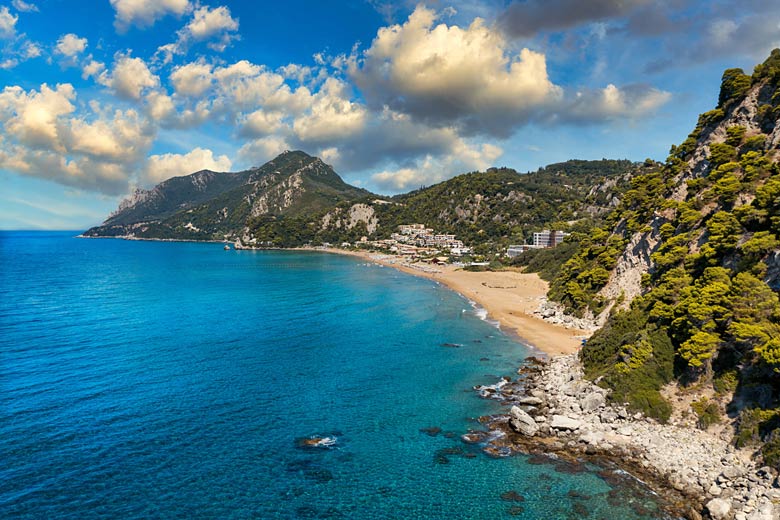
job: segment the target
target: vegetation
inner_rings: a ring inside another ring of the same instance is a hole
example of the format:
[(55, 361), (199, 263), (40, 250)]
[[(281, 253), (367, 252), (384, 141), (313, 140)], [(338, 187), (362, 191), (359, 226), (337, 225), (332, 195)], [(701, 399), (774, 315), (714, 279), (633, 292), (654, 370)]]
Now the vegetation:
[[(744, 126), (728, 124), (731, 113), (753, 87), (771, 92), (780, 92), (780, 51), (776, 51), (750, 77), (737, 68), (725, 71), (717, 110), (701, 115), (696, 129), (682, 145), (673, 147), (665, 164), (634, 178), (620, 205), (605, 220), (614, 224), (611, 233), (600, 229), (593, 235), (596, 245), (609, 248), (606, 234), (618, 250), (634, 234), (654, 235), (659, 242), (650, 256), (654, 266), (643, 278), (644, 293), (633, 300), (627, 309), (613, 313), (605, 326), (593, 336), (581, 353), (587, 374), (613, 389), (612, 397), (663, 421), (668, 411), (658, 390), (675, 377), (683, 384), (712, 385), (717, 395), (728, 397), (734, 392), (738, 422), (737, 445), (763, 442), (764, 461), (780, 461), (780, 303), (777, 292), (768, 285), (766, 258), (780, 246), (780, 170), (771, 150), (766, 149), (767, 135), (748, 132)], [(581, 309), (599, 310), (598, 295), (588, 297), (573, 283), (591, 266), (581, 263), (584, 247), (565, 261), (552, 279), (551, 294), (567, 305)], [(721, 412), (716, 402), (701, 399), (692, 406), (703, 429), (720, 420)], [(709, 144), (708, 174), (696, 176), (686, 163), (704, 143)], [(764, 109), (762, 125), (774, 128), (779, 114), (774, 111), (780, 96), (773, 96), (771, 113)], [(708, 143), (712, 131), (720, 124), (725, 125), (725, 140)], [(688, 189), (684, 199), (674, 197), (682, 183)], [(608, 271), (613, 258), (610, 251), (603, 266)]]

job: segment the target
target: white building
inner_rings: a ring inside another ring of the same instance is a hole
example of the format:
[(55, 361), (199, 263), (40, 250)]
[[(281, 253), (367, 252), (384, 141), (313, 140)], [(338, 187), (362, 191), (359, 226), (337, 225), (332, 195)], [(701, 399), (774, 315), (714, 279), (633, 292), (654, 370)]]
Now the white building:
[(564, 238), (569, 234), (561, 231), (542, 230), (544, 231), (533, 233), (533, 245), (536, 247), (554, 247), (563, 242)]

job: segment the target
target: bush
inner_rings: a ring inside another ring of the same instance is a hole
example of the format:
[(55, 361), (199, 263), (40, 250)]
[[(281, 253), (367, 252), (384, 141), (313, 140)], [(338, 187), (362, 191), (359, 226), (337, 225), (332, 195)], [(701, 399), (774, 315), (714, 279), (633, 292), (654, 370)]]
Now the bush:
[(766, 135), (760, 134), (748, 138), (740, 148), (740, 154), (745, 154), (749, 152), (758, 152), (763, 151), (766, 143)]
[(759, 443), (766, 436), (767, 436), (780, 426), (780, 409), (768, 410), (757, 408), (748, 408), (741, 411), (738, 418), (737, 425), (737, 430), (735, 438), (735, 445), (739, 448)]
[(720, 92), (719, 96), (718, 107), (722, 107), (727, 104), (743, 97), (751, 87), (752, 80), (751, 76), (746, 75), (742, 69), (738, 68), (726, 69), (723, 74)]
[(706, 399), (703, 399), (692, 403), (692, 408), (698, 417), (698, 421), (697, 424), (700, 429), (704, 430), (708, 429), (711, 425), (719, 423), (721, 418), (720, 410), (717, 404)]
[(777, 429), (772, 432), (768, 441), (764, 445), (761, 450), (764, 464), (773, 467), (777, 470), (780, 470), (780, 429)]
[(665, 423), (669, 420), (672, 412), (671, 404), (664, 400), (660, 393), (656, 390), (646, 389), (641, 389), (633, 392), (627, 395), (629, 406), (633, 409), (641, 411), (647, 416), (654, 418), (660, 422)]
[(736, 149), (731, 145), (724, 143), (713, 143), (710, 147), (710, 156), (709, 160), (715, 167), (730, 162), (736, 158)]
[(725, 142), (730, 145), (735, 147), (740, 145), (744, 136), (746, 130), (745, 126), (735, 125), (727, 128), (727, 137)]
[(713, 388), (720, 396), (728, 393), (733, 393), (737, 388), (739, 380), (737, 370), (729, 370), (715, 377), (713, 381)]

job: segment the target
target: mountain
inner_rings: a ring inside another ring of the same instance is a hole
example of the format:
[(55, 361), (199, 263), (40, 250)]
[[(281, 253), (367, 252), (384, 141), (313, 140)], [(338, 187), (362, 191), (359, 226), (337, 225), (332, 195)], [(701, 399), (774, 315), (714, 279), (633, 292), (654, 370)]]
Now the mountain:
[(354, 202), (340, 204), (316, 221), (302, 219), (294, 223), (287, 221), (286, 229), (278, 229), (278, 222), (255, 222), (250, 227), (257, 242), (284, 245), (307, 243), (355, 241), (364, 236), (371, 239), (387, 239), (402, 224), (421, 223), (440, 232), (454, 234), (480, 254), (503, 255), (509, 243), (525, 243), (533, 232), (548, 226), (558, 229), (589, 228), (619, 202), (631, 176), (644, 170), (646, 166), (623, 160), (580, 161), (573, 160), (548, 166), (535, 172), (520, 173), (508, 168), (491, 168), (484, 172), (474, 172), (460, 175), (435, 185), (390, 198), (370, 197)]
[(616, 204), (630, 177), (641, 166), (626, 160), (610, 160), (590, 161), (573, 160), (550, 165), (535, 172), (519, 173), (509, 168), (492, 168), (485, 172), (474, 172), (458, 176), (433, 186), (395, 197), (387, 204), (377, 207), (378, 231), (382, 235), (394, 232), (399, 224), (414, 222), (425, 223), (443, 232), (454, 233), (466, 243), (475, 246), (479, 252), (503, 252), (509, 243), (526, 243), (534, 232), (551, 225), (559, 229), (567, 229), (577, 221), (597, 219), (609, 211), (611, 205)]
[(166, 238), (204, 240), (235, 239), (245, 232), (247, 222), (254, 218), (263, 217), (271, 218), (298, 217), (321, 212), (341, 202), (365, 197), (369, 192), (346, 184), (324, 161), (300, 151), (287, 151), (260, 167), (236, 173), (221, 173), (204, 170), (185, 176), (168, 179), (150, 190), (138, 190), (100, 225), (85, 232), (83, 236), (130, 236), (140, 238)]
[(612, 397), (665, 421), (674, 413), (679, 421), (694, 418), (701, 428), (720, 422), (732, 428), (735, 445), (758, 445), (765, 463), (780, 468), (780, 304), (777, 291), (780, 286), (780, 120), (780, 49), (776, 51), (750, 75), (737, 68), (724, 71), (717, 107), (701, 115), (695, 129), (681, 145), (673, 146), (665, 163), (633, 177), (619, 205), (604, 219), (604, 223), (579, 240), (569, 256), (552, 272), (550, 296), (577, 314), (596, 316), (604, 325), (580, 352), (588, 376), (613, 389)]
[(354, 242), (364, 236), (374, 239), (389, 238), (401, 223), (423, 223), (442, 232), (453, 233), (482, 253), (503, 252), (509, 243), (525, 243), (533, 232), (551, 224), (566, 229), (579, 225), (588, 228), (617, 204), (631, 176), (648, 168), (625, 160), (571, 161), (550, 165), (535, 172), (519, 173), (509, 168), (497, 168), (460, 175), (436, 185), (393, 197), (381, 197), (347, 184), (326, 163), (299, 150), (284, 153), (261, 167), (235, 173), (221, 173), (205, 170), (164, 181), (150, 190), (138, 190), (100, 225), (85, 232), (83, 236), (236, 241), (247, 247), (293, 247), (308, 244)]

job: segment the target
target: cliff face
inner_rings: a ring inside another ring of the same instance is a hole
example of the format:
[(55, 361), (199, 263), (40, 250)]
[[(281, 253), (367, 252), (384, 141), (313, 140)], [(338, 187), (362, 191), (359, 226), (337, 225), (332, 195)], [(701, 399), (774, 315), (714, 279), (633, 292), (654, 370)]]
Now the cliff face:
[[(604, 326), (581, 352), (587, 373), (612, 388), (615, 397), (663, 420), (673, 411), (659, 391), (671, 381), (694, 386), (695, 400), (686, 411), (704, 424), (732, 418), (735, 444), (759, 443), (766, 463), (780, 466), (780, 303), (777, 292), (780, 276), (780, 129), (780, 51), (776, 51), (749, 76), (739, 69), (726, 70), (717, 108), (700, 116), (697, 127), (680, 146), (673, 146), (666, 163), (633, 178), (620, 204), (608, 220), (613, 224), (596, 245), (620, 246), (613, 267), (598, 277), (600, 285), (588, 284), (595, 276), (583, 277), (583, 269), (591, 267), (588, 256), (599, 250), (589, 243), (563, 267), (563, 276), (551, 284), (558, 297), (575, 309), (579, 304), (601, 313)], [(597, 294), (589, 298), (583, 296), (596, 286)]]
[(296, 151), (284, 153), (260, 167), (237, 173), (219, 173), (205, 170), (186, 176), (169, 179), (150, 190), (136, 190), (132, 196), (122, 202), (117, 210), (110, 215), (102, 225), (84, 232), (84, 236), (126, 236), (142, 238), (211, 239), (233, 239), (246, 234), (251, 219), (270, 217), (292, 217), (317, 214), (342, 202), (366, 196), (368, 192), (345, 183), (330, 167), (317, 158)]

